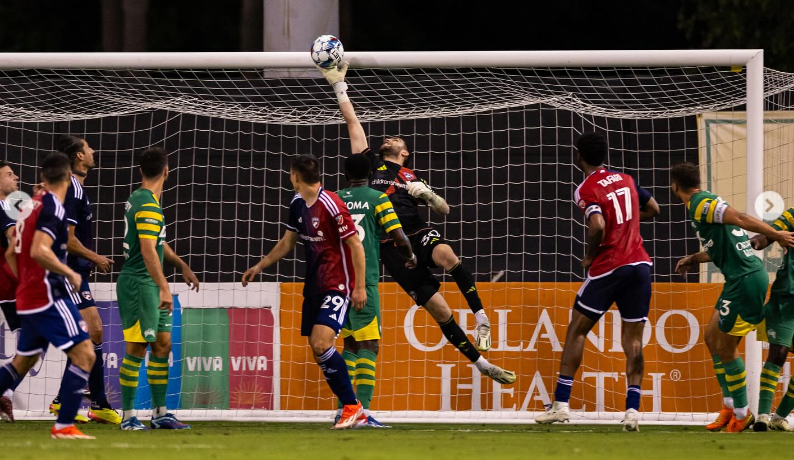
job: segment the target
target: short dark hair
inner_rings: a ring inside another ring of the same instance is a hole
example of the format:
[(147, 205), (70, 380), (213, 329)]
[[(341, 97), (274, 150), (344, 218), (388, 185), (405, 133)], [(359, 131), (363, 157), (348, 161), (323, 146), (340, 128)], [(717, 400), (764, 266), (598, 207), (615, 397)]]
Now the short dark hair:
[(52, 152), (43, 160), (41, 168), (42, 168), (41, 175), (42, 180), (50, 184), (68, 181), (71, 173), (71, 162), (68, 156), (61, 152)]
[(576, 142), (576, 147), (582, 159), (588, 164), (592, 166), (599, 166), (603, 164), (607, 158), (608, 148), (606, 139), (602, 134), (594, 133), (586, 133), (579, 137)]
[(368, 157), (362, 154), (357, 154), (346, 157), (344, 164), (344, 171), (348, 180), (356, 180), (367, 179), (371, 171), (371, 163)]
[(4, 168), (5, 167), (10, 167), (10, 163), (8, 161), (4, 160), (0, 160), (0, 169)]
[(318, 159), (314, 155), (308, 154), (299, 155), (291, 164), (291, 170), (298, 174), (303, 182), (307, 184), (314, 184), (320, 182), (320, 167)]
[(150, 147), (142, 152), (140, 156), (140, 167), (143, 177), (150, 179), (158, 178), (159, 176), (163, 174), (168, 162), (167, 160), (168, 154), (164, 148), (160, 147)]
[(676, 164), (671, 170), (671, 182), (677, 184), (686, 191), (699, 188), (701, 184), (699, 167), (689, 162), (683, 162), (685, 163)]
[(67, 155), (72, 165), (78, 153), (84, 150), (84, 139), (74, 136), (68, 135), (70, 136), (65, 136), (60, 139), (57, 144), (57, 151)]

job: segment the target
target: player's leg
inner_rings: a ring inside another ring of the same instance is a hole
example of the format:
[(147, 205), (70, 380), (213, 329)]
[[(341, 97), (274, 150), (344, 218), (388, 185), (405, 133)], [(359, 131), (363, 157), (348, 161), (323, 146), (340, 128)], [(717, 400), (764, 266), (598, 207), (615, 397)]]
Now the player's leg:
[(151, 344), (151, 352), (147, 369), (148, 382), (152, 395), (152, 405), (153, 411), (151, 423), (151, 429), (190, 429), (190, 426), (179, 421), (174, 414), (169, 412), (166, 405), (169, 369), (169, 356), (172, 350), (171, 331), (171, 317), (166, 310), (160, 310), (160, 324), (155, 342)]
[[(358, 358), (359, 345), (353, 336), (352, 326), (348, 318), (341, 332), (343, 339), (343, 351), (342, 356), (347, 366), (348, 376), (354, 388), (356, 384), (355, 380), (356, 362)], [(337, 398), (338, 404), (337, 412), (334, 421), (335, 425), (341, 418), (344, 406), (341, 399)]]
[(789, 391), (784, 395), (778, 408), (783, 410), (784, 415), (770, 414), (772, 402), (780, 375), (780, 369), (784, 365), (794, 339), (794, 300), (772, 293), (768, 302), (764, 307), (765, 322), (758, 328), (758, 339), (769, 343), (769, 349), (760, 380), (759, 407), (757, 421), (754, 426), (754, 431), (766, 431), (771, 428), (775, 430), (786, 431), (792, 430), (785, 419), (791, 409), (786, 410), (787, 399), (793, 399), (788, 396)]
[[(13, 404), (13, 396), (14, 392), (22, 379), (15, 381), (8, 389), (0, 392), (0, 420), (3, 420), (14, 423)], [(0, 309), (5, 320), (6, 327), (13, 332), (20, 330), (20, 320), (16, 310), (16, 303), (13, 301), (0, 301)]]
[(349, 320), (354, 329), (353, 336), (356, 342), (357, 348), (355, 364), (355, 387), (357, 399), (361, 402), (367, 421), (368, 426), (379, 428), (385, 427), (371, 416), (370, 407), (376, 385), (377, 357), (379, 350), (379, 342), (381, 335), (380, 296), (377, 285), (371, 285), (366, 287), (367, 293), (367, 303), (361, 311), (350, 311)]
[[(144, 335), (144, 331), (156, 330), (156, 321), (149, 310), (144, 307), (147, 300), (142, 298), (139, 289), (139, 282), (131, 277), (119, 276), (116, 288), (119, 312), (122, 325), (125, 344), (125, 355), (119, 368), (119, 376), (123, 413), (120, 428), (128, 431), (149, 429), (138, 420), (135, 408), (135, 402), (139, 380), (139, 373), (150, 342), (157, 338), (153, 335)], [(159, 293), (157, 300), (156, 308), (159, 304)]]
[(53, 431), (53, 437), (57, 437), (57, 432), (62, 432), (68, 437), (70, 433), (64, 430), (74, 426), (75, 418), (83, 399), (85, 388), (88, 382), (89, 376), (95, 360), (95, 354), (90, 339), (86, 339), (70, 348), (66, 352), (70, 362), (63, 376), (61, 384), (61, 405)]
[[(789, 426), (786, 418), (794, 408), (794, 378), (790, 378), (786, 391), (770, 421), (770, 428), (777, 431), (794, 431), (794, 427)], [(794, 299), (787, 299), (787, 301), (794, 302)], [(788, 349), (792, 349), (791, 345)]]

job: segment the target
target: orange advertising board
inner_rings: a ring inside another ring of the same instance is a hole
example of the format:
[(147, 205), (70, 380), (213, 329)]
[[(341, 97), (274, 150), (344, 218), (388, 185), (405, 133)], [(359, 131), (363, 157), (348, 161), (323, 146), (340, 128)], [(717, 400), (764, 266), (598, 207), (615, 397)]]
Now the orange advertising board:
[[(457, 349), (448, 345), (434, 320), (394, 283), (380, 284), (383, 332), (377, 368), (377, 385), (372, 405), (375, 410), (393, 411), (486, 410), (521, 411), (541, 411), (552, 399), (572, 304), (580, 283), (507, 283), (479, 283), (478, 288), (492, 326), (492, 349), (483, 354), (489, 361), (516, 372), (518, 377), (514, 385), (500, 385), (480, 375)], [(703, 342), (703, 333), (721, 288), (720, 284), (656, 283), (653, 288), (652, 304), (644, 335), (645, 375), (641, 410), (645, 412), (715, 412), (721, 408), (720, 391), (713, 372), (710, 356)], [(626, 385), (624, 356), (620, 342), (621, 319), (614, 307), (602, 319), (589, 336), (581, 368), (576, 376), (571, 398), (571, 410), (607, 412), (624, 410)], [(312, 357), (305, 338), (299, 332), (303, 284), (283, 283), (281, 290), (281, 409), (292, 410), (334, 409), (336, 403)], [(454, 283), (442, 284), (442, 292), (461, 327), (471, 335), (475, 319)], [(339, 339), (336, 345), (341, 352), (343, 341)]]

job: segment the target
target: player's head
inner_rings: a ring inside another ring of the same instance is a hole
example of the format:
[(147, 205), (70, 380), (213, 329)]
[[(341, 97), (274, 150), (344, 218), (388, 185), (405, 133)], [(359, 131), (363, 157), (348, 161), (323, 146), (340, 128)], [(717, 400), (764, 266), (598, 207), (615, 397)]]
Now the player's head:
[(0, 192), (3, 196), (7, 196), (12, 193), (18, 190), (18, 176), (14, 172), (7, 161), (0, 160)]
[(410, 154), (406, 143), (401, 137), (391, 136), (385, 139), (383, 144), (379, 147), (379, 154), (381, 159), (391, 161), (399, 164), (406, 167), (409, 163), (409, 158)]
[(158, 147), (150, 147), (142, 152), (140, 159), (140, 170), (144, 179), (151, 180), (157, 180), (161, 178), (166, 179), (169, 173), (168, 166), (168, 154), (165, 149)]
[(367, 155), (357, 154), (347, 157), (344, 163), (344, 169), (345, 175), (348, 181), (354, 181), (367, 180), (371, 170), (371, 163)]
[(65, 136), (58, 141), (57, 148), (59, 152), (63, 153), (69, 157), (71, 162), (71, 167), (73, 171), (81, 172), (90, 170), (96, 167), (95, 158), (95, 152), (84, 139), (74, 136)]
[(689, 162), (683, 162), (685, 163), (676, 164), (671, 170), (671, 186), (672, 190), (677, 196), (682, 197), (682, 195), (690, 193), (694, 190), (699, 189), (701, 184), (700, 177), (700, 171), (699, 167)]
[(608, 148), (606, 139), (603, 135), (596, 133), (586, 133), (579, 137), (576, 142), (576, 151), (577, 149), (576, 163), (579, 168), (584, 170), (584, 166), (597, 167), (602, 165), (605, 161), (607, 157)]
[(292, 163), (290, 169), (290, 179), (293, 185), (294, 190), (298, 191), (301, 184), (302, 185), (312, 185), (320, 183), (320, 165), (318, 160), (314, 155), (308, 154), (304, 154), (298, 156)]
[(70, 184), (71, 165), (71, 161), (67, 155), (61, 152), (52, 152), (43, 161), (41, 167), (41, 179), (46, 185), (48, 189), (52, 189), (64, 184)]

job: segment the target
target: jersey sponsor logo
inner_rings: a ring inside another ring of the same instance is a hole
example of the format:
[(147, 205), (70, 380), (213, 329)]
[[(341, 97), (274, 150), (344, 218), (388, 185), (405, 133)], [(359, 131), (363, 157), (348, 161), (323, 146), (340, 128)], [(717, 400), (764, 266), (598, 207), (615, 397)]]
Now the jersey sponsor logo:
[(373, 179), (371, 182), (372, 185), (387, 185), (402, 188), (407, 189), (407, 185), (402, 183), (390, 180), (382, 179)]
[(299, 235), (302, 240), (313, 242), (321, 242), (326, 240), (323, 236), (311, 236), (300, 233)]
[[(340, 227), (339, 228), (339, 233), (345, 233), (347, 231), (348, 227), (349, 226), (345, 225)], [(319, 235), (319, 232), (318, 233)]]
[(603, 179), (598, 180), (597, 183), (603, 187), (605, 187), (613, 183), (618, 182), (623, 180), (623, 177), (619, 174), (613, 174), (608, 176)]
[(735, 246), (737, 250), (742, 252), (746, 257), (749, 257), (754, 256), (754, 250), (753, 252), (751, 241), (747, 240), (748, 241), (738, 242)]
[(318, 228), (320, 222), (318, 217), (312, 217), (312, 224), (314, 228)]
[(346, 205), (349, 210), (370, 209), (369, 204), (368, 202), (352, 201), (348, 202), (346, 202)]

